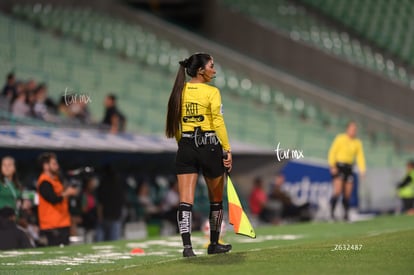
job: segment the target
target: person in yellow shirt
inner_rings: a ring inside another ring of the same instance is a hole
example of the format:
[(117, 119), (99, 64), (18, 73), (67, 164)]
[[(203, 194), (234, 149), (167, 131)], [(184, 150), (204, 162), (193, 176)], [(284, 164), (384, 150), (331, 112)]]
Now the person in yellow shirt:
[(365, 176), (366, 167), (363, 146), (361, 140), (357, 138), (357, 124), (353, 121), (348, 123), (345, 133), (338, 134), (331, 145), (328, 156), (328, 160), (333, 181), (333, 194), (331, 200), (331, 218), (335, 220), (334, 211), (338, 200), (342, 193), (342, 201), (344, 209), (344, 219), (349, 220), (348, 214), (350, 198), (352, 193), (353, 185), (353, 166), (356, 161), (361, 176)]
[(408, 161), (406, 166), (407, 174), (405, 178), (398, 184), (398, 195), (401, 200), (402, 204), (402, 209), (401, 209), (403, 213), (412, 214), (414, 214), (414, 160), (409, 160), (411, 161)]
[[(224, 173), (226, 168), (230, 171), (232, 167), (232, 155), (223, 116), (220, 91), (215, 87), (207, 84), (215, 77), (216, 72), (213, 57), (205, 53), (197, 53), (184, 60), (179, 62), (180, 66), (177, 75), (168, 103), (165, 134), (169, 138), (176, 138), (178, 145), (178, 149), (176, 157), (176, 169), (180, 202), (177, 215), (177, 221), (184, 248), (183, 257), (192, 257), (196, 256), (192, 248), (191, 237), (192, 209), (194, 201), (194, 196), (198, 174), (201, 170), (207, 184), (210, 202), (210, 212), (209, 216), (210, 228), (210, 244), (207, 249), (208, 254), (226, 253), (233, 247), (229, 244), (219, 244), (219, 238), (223, 216), (223, 209), (222, 200), (224, 189)], [(223, 149), (227, 154), (227, 158), (223, 160)], [(186, 83), (186, 74), (192, 78)]]

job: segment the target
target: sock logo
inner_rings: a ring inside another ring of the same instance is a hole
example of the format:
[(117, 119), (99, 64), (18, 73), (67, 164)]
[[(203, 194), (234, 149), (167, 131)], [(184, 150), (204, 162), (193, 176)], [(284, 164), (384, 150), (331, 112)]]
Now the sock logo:
[(210, 221), (210, 230), (220, 232), (222, 220), (222, 210), (218, 210), (220, 211), (213, 211), (211, 212)]
[(189, 233), (191, 228), (190, 229), (191, 212), (189, 211), (182, 211), (182, 216), (179, 222), (179, 226), (180, 234)]

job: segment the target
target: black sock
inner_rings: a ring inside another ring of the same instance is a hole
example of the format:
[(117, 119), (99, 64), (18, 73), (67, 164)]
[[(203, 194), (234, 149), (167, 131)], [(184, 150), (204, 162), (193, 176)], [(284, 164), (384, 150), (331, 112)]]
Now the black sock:
[(331, 199), (330, 204), (331, 202), (331, 215), (332, 219), (334, 217), (334, 213), (336, 205), (338, 198), (337, 196), (333, 196)]
[(192, 247), (191, 240), (191, 235), (192, 213), (192, 205), (187, 203), (180, 203), (179, 205), (177, 215), (177, 221), (183, 244), (184, 247), (187, 248)]
[(349, 203), (349, 199), (343, 198), (342, 203), (343, 203), (344, 211), (344, 215), (345, 219), (348, 219)]
[(223, 217), (223, 207), (222, 202), (212, 202), (214, 203), (210, 203), (210, 212), (209, 216), (210, 228), (210, 240), (211, 244), (217, 244), (219, 239)]

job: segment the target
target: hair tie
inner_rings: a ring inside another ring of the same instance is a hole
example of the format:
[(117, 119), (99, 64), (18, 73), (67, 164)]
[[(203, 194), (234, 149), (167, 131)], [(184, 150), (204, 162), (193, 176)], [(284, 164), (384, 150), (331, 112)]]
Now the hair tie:
[(188, 59), (183, 59), (185, 60), (179, 61), (179, 64), (185, 68), (187, 68), (188, 64)]

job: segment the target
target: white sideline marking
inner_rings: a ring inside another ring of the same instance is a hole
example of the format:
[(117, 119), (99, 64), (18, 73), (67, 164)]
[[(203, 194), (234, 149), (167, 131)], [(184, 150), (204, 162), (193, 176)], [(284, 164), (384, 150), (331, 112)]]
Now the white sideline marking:
[(14, 257), (18, 256), (27, 255), (37, 255), (44, 254), (44, 252), (42, 251), (5, 251), (0, 253), (0, 258)]
[[(151, 240), (140, 242), (129, 242), (122, 246), (106, 245), (94, 245), (90, 248), (94, 251), (87, 253), (77, 253), (76, 256), (65, 256), (63, 251), (59, 250), (46, 253), (52, 255), (49, 259), (37, 260), (32, 259), (37, 257), (31, 257), (30, 260), (19, 260), (19, 263), (11, 262), (1, 263), (2, 266), (29, 265), (64, 266), (67, 268), (84, 264), (110, 264), (114, 263), (118, 260), (129, 260), (136, 257), (155, 256), (162, 256), (167, 259), (155, 262), (153, 264), (159, 264), (181, 260), (182, 244), (179, 236), (174, 236), (163, 240)], [(284, 240), (289, 241), (303, 238), (303, 235), (287, 235), (263, 235), (259, 236), (255, 239), (244, 238), (237, 236), (227, 236), (235, 243), (258, 243), (277, 240)], [(0, 252), (0, 258), (15, 258), (16, 256), (37, 255), (46, 254), (42, 251), (25, 251), (8, 251)], [(192, 240), (197, 255), (202, 255), (206, 254), (203, 247), (209, 240), (203, 236), (193, 236)], [(131, 248), (140, 248), (145, 249), (143, 254), (130, 254)], [(126, 265), (121, 269), (126, 269), (136, 267), (142, 265)], [(259, 251), (264, 249), (252, 249), (251, 251)], [(105, 272), (105, 271), (93, 273), (97, 274)]]
[(248, 238), (238, 240), (239, 243), (249, 243), (262, 242), (272, 240), (295, 240), (303, 238), (303, 235), (265, 235), (263, 236), (257, 236), (256, 239), (246, 239)]

